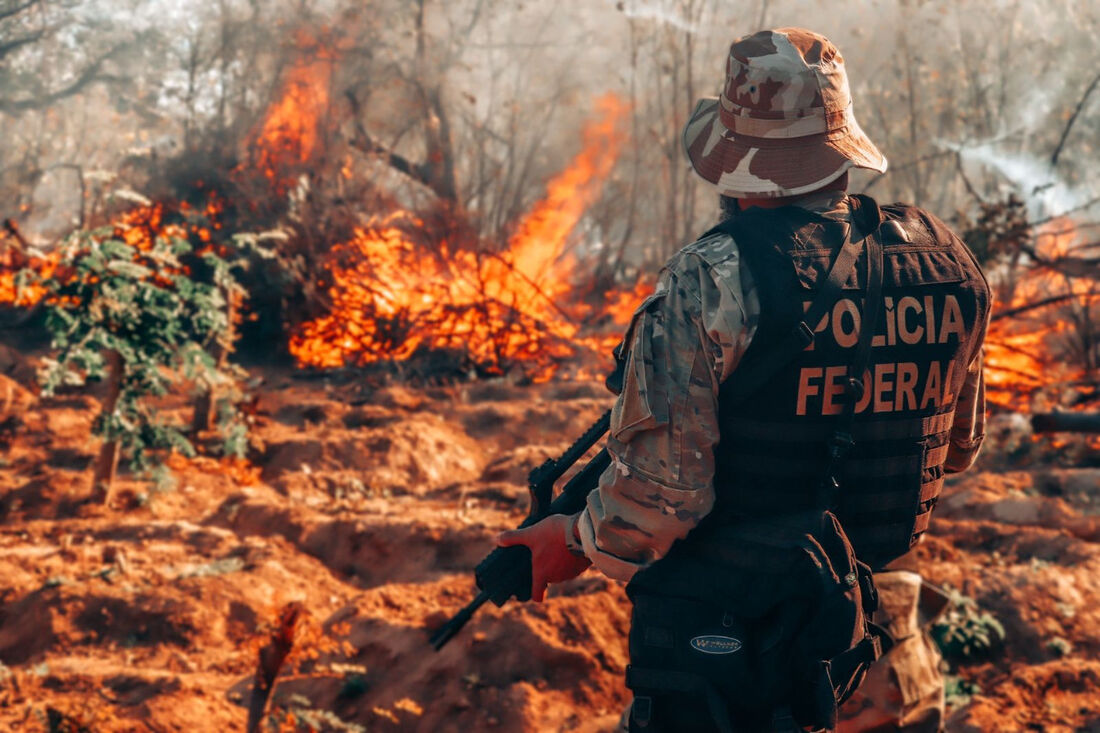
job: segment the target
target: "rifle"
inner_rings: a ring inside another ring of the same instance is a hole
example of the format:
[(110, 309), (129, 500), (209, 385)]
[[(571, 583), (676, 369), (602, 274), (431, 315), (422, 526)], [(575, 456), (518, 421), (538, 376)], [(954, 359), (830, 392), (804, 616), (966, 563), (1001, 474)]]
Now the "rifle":
[[(573, 514), (584, 508), (588, 493), (597, 485), (600, 476), (611, 463), (606, 447), (602, 449), (580, 471), (565, 484), (557, 498), (551, 502), (554, 484), (609, 430), (610, 416), (609, 410), (568, 448), (560, 458), (548, 460), (528, 474), (528, 487), (531, 497), (531, 504), (528, 516), (518, 527), (525, 528), (553, 514)], [(433, 633), (429, 641), (437, 652), (472, 618), (472, 616), (485, 602), (491, 600), (500, 608), (513, 596), (519, 601), (530, 600), (532, 577), (531, 572), (532, 554), (526, 546), (497, 547), (478, 564), (475, 570), (475, 579), (480, 592), (472, 601)]]

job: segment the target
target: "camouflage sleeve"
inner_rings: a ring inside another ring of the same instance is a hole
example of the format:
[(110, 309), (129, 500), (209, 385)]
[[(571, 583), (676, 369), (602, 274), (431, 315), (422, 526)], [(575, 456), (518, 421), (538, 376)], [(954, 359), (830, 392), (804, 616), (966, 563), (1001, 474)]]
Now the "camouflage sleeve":
[(982, 354), (980, 350), (969, 368), (966, 380), (961, 390), (957, 401), (944, 470), (949, 473), (965, 471), (973, 464), (979, 452), (985, 433), (985, 396)]
[(626, 581), (637, 571), (663, 556), (675, 541), (685, 536), (713, 507), (714, 446), (718, 443), (717, 395), (720, 382), (733, 369), (748, 344), (759, 308), (755, 298), (750, 299), (757, 313), (746, 312), (745, 279), (738, 273), (736, 259), (722, 263), (728, 270), (718, 273), (699, 257), (681, 254), (663, 271), (657, 289), (636, 314), (623, 342), (629, 346), (622, 391), (612, 411), (611, 434), (606, 445), (613, 459), (579, 518), (578, 530), (583, 549), (593, 564), (608, 576)]

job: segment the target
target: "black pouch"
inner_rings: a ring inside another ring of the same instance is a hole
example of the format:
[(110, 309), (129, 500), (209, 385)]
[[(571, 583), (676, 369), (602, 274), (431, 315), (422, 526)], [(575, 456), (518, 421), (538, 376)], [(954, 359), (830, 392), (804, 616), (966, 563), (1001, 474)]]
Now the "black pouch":
[(677, 691), (711, 698), (708, 706), (731, 718), (753, 717), (787, 705), (804, 725), (835, 719), (835, 703), (859, 684), (865, 665), (847, 651), (858, 646), (867, 635), (866, 585), (870, 579), (859, 566), (840, 525), (831, 512), (816, 512), (706, 527), (675, 546), (666, 557), (636, 575), (626, 590), (634, 603), (630, 641), (631, 672), (626, 680), (636, 695), (655, 697)]
[(713, 687), (724, 700), (751, 701), (753, 707), (779, 702), (789, 694), (790, 678), (785, 672), (802, 611), (792, 606), (776, 608), (759, 618), (749, 619), (722, 605), (698, 600), (647, 595), (635, 595), (629, 643), (631, 667), (663, 670), (698, 676)]

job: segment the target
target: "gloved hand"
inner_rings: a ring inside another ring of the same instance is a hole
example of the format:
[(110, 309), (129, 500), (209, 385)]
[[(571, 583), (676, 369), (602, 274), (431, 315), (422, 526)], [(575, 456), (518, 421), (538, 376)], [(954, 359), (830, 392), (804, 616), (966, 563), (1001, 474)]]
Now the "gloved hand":
[(548, 584), (562, 582), (578, 576), (591, 564), (586, 556), (572, 554), (566, 542), (566, 532), (572, 532), (576, 515), (558, 515), (551, 515), (529, 527), (503, 532), (497, 536), (497, 544), (501, 546), (526, 545), (532, 551), (532, 580), (531, 599), (537, 602), (543, 602)]

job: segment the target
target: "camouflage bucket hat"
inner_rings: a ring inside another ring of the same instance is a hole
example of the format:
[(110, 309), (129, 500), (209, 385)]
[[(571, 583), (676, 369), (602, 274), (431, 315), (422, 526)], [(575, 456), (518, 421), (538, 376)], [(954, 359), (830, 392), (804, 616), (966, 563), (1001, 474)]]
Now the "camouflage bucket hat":
[(843, 59), (838, 49), (824, 37), (798, 27), (762, 31), (732, 43), (727, 61), (725, 88), (719, 98), (700, 99), (681, 136), (687, 154), (696, 172), (726, 196), (763, 198), (796, 195), (815, 190), (839, 178), (848, 168), (857, 167), (885, 172), (888, 162), (856, 123)]

